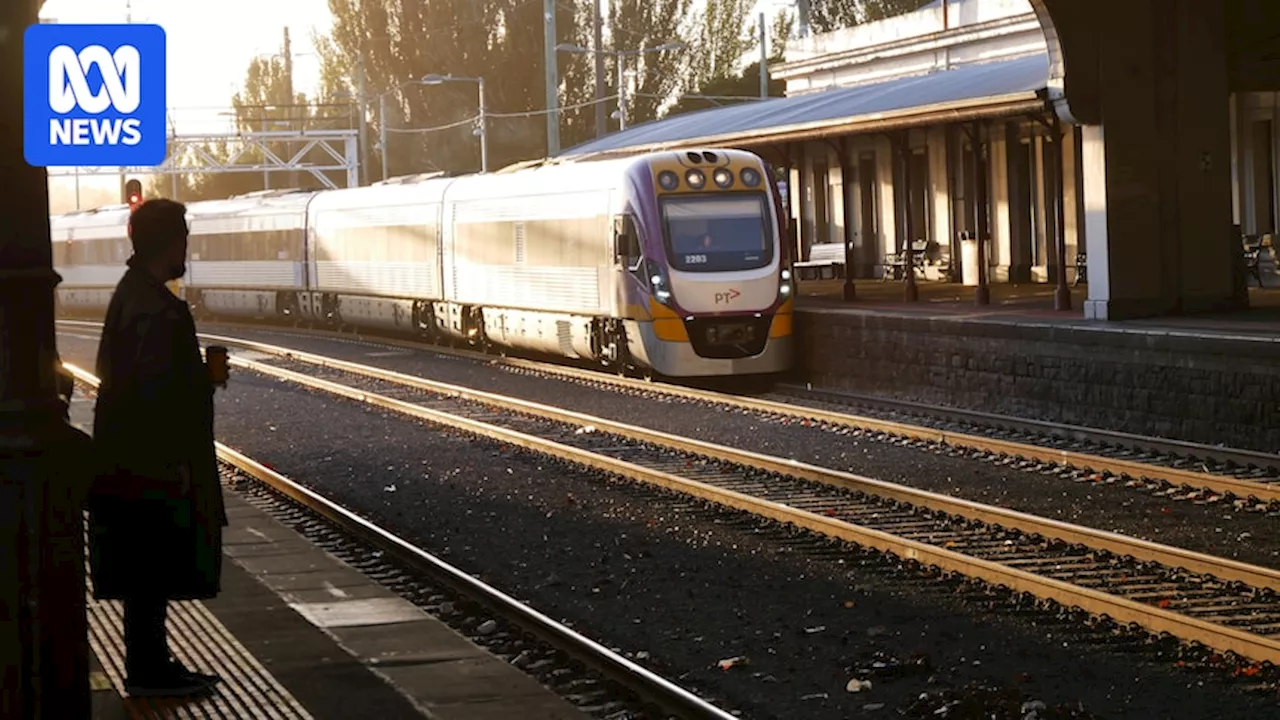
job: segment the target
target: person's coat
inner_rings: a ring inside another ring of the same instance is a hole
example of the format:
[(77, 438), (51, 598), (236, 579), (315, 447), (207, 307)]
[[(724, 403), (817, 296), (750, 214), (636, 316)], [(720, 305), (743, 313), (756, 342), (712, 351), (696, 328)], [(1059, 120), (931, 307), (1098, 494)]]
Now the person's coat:
[(214, 388), (202, 357), (189, 307), (132, 260), (109, 303), (99, 347), (96, 372), (101, 381), (95, 411), (93, 440), (98, 471), (89, 502), (90, 569), (95, 597), (102, 599), (148, 596), (179, 600), (212, 598), (221, 590), (221, 528), (227, 524), (214, 443)]

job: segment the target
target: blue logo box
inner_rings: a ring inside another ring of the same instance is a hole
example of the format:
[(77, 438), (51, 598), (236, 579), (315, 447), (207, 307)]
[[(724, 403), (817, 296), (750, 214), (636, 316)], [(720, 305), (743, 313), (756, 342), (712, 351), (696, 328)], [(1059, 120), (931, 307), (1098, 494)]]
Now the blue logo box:
[(166, 34), (161, 26), (142, 24), (63, 25), (38, 23), (26, 29), (24, 47), (24, 152), (27, 163), (40, 167), (156, 166), (163, 162), (167, 153), (166, 112)]

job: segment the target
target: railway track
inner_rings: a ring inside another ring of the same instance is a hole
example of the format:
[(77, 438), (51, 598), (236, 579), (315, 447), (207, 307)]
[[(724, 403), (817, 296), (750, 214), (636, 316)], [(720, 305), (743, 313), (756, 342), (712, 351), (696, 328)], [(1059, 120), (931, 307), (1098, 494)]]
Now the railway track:
[[(442, 620), (494, 654), (524, 670), (591, 716), (616, 720), (657, 717), (697, 720), (733, 720), (736, 716), (717, 707), (689, 691), (614, 652), (284, 476), (225, 445), (217, 443), (217, 453), (224, 484), (331, 553)], [(82, 387), (96, 393), (99, 378), (75, 365), (63, 363)]]
[(1086, 611), (1108, 622), (1137, 626), (1262, 664), (1280, 662), (1280, 571), (1259, 567), (788, 460), (670, 435), (559, 409), (356, 364), (241, 340), (222, 338), (233, 349), (233, 366), (481, 436), (615, 476), (646, 483), (754, 514)]
[[(940, 452), (963, 452), (972, 458), (1034, 471), (1071, 470), (1074, 481), (1119, 484), (1165, 496), (1171, 500), (1230, 504), (1240, 511), (1280, 514), (1280, 455), (1206, 445), (1033, 420), (785, 385), (772, 397), (752, 397), (610, 375), (598, 371), (381, 337), (368, 343), (389, 348), (413, 348), (493, 364), (515, 373), (562, 379), (597, 388), (634, 395), (659, 396), (751, 413), (771, 422), (803, 422), (815, 429)], [(347, 332), (281, 330), (261, 325), (241, 326), (284, 336), (333, 338), (350, 342), (359, 338)], [(244, 341), (205, 333), (205, 338), (230, 345)], [(99, 327), (98, 322), (58, 321), (69, 326)], [(797, 404), (798, 399), (826, 406)]]

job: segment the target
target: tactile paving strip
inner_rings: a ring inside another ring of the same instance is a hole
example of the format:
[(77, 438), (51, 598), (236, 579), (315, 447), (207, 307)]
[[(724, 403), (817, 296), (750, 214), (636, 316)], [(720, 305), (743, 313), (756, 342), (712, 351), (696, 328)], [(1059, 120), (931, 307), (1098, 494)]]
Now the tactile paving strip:
[[(167, 627), (170, 649), (184, 664), (195, 670), (216, 673), (222, 678), (214, 693), (197, 698), (129, 698), (125, 692), (124, 651), (121, 603), (94, 599), (86, 552), (87, 598), (90, 644), (111, 687), (122, 696), (126, 714), (135, 719), (208, 720), (218, 718), (265, 720), (313, 720), (313, 716), (271, 675), (200, 602), (172, 602), (169, 606)], [(71, 408), (73, 424), (91, 434), (92, 399), (77, 393)], [(101, 682), (100, 675), (90, 681)], [(89, 541), (86, 527), (86, 549)]]
[[(223, 679), (214, 693), (202, 697), (186, 698), (124, 698), (125, 708), (133, 718), (197, 719), (224, 718), (264, 720), (313, 720), (309, 712), (271, 675), (200, 602), (171, 602), (167, 625), (170, 648), (176, 657), (193, 670), (216, 673)], [(122, 608), (119, 602), (94, 600), (91, 589), (88, 598), (88, 613), (91, 645), (112, 685), (118, 693), (125, 696), (124, 649), (122, 630)]]

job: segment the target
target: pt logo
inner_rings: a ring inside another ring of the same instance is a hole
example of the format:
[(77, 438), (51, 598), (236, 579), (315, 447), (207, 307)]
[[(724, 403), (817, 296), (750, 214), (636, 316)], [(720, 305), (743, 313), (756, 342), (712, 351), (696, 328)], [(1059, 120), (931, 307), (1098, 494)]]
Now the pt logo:
[(727, 304), (741, 295), (741, 293), (735, 289), (731, 289), (726, 292), (719, 292), (715, 294), (714, 301), (715, 304)]
[(24, 43), (24, 155), (32, 166), (155, 166), (163, 162), (167, 153), (166, 120), (166, 34), (159, 25), (73, 25), (39, 24), (26, 28)]

